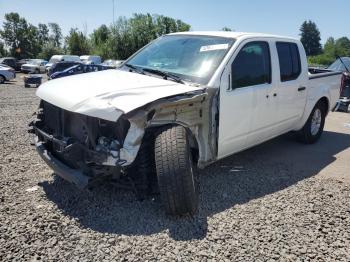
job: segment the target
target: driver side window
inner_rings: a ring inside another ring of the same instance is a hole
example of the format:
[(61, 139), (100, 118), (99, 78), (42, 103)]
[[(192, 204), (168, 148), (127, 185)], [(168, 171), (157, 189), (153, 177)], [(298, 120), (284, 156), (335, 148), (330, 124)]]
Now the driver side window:
[(268, 83), (271, 83), (271, 61), (270, 56), (269, 45), (267, 42), (259, 41), (255, 41), (246, 44), (240, 51), (233, 62), (231, 66), (231, 85), (232, 89), (245, 87)]

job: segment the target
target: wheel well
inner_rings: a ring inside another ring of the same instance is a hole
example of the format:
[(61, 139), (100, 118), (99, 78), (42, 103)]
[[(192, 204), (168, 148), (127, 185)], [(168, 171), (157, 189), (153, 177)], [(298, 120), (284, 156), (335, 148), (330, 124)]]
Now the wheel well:
[(327, 98), (326, 97), (322, 97), (317, 103), (319, 103), (323, 105), (326, 110), (326, 115), (328, 114), (329, 110), (329, 102)]

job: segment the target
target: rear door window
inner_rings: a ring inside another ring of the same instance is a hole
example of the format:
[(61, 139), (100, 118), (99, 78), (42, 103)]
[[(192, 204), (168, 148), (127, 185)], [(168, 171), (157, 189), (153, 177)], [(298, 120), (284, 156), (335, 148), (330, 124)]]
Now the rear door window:
[(268, 42), (258, 41), (247, 43), (243, 48), (242, 48), (233, 62), (231, 66), (232, 73), (231, 82), (232, 89), (263, 84), (267, 83), (271, 83), (271, 64), (269, 46)]
[(294, 80), (298, 78), (301, 72), (301, 65), (300, 56), (297, 44), (293, 43), (283, 42), (277, 42), (276, 45), (278, 54), (280, 69), (280, 76), (281, 82), (289, 81)]

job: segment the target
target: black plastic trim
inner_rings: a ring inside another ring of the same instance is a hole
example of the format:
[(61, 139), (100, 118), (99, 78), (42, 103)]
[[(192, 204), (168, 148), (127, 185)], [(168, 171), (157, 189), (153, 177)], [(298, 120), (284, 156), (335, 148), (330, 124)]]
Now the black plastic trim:
[(35, 142), (35, 143), (37, 151), (41, 157), (52, 170), (58, 175), (64, 179), (74, 184), (79, 188), (82, 189), (86, 187), (87, 187), (88, 183), (89, 183), (90, 177), (87, 176), (80, 171), (69, 167), (64, 164), (56, 158), (49, 152), (47, 150), (42, 142), (37, 141), (37, 138)]

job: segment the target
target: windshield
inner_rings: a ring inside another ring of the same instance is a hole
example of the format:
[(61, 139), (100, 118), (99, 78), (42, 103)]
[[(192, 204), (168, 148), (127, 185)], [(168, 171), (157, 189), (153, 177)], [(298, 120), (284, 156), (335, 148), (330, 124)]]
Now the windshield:
[(219, 65), (229, 49), (233, 44), (235, 40), (230, 38), (207, 36), (181, 35), (167, 35), (156, 40), (142, 50), (129, 60), (125, 64), (135, 66), (142, 68), (147, 68), (154, 69), (174, 74), (181, 78), (183, 80), (203, 84), (207, 84), (213, 74)]
[(348, 70), (349, 69), (350, 71), (350, 58), (348, 57), (341, 57), (342, 63), (339, 58), (328, 67), (328, 69), (335, 71), (340, 71), (344, 72), (347, 71), (344, 65), (345, 64)]
[(61, 61), (60, 59), (56, 58), (51, 58), (49, 61), (50, 65), (51, 64)]

